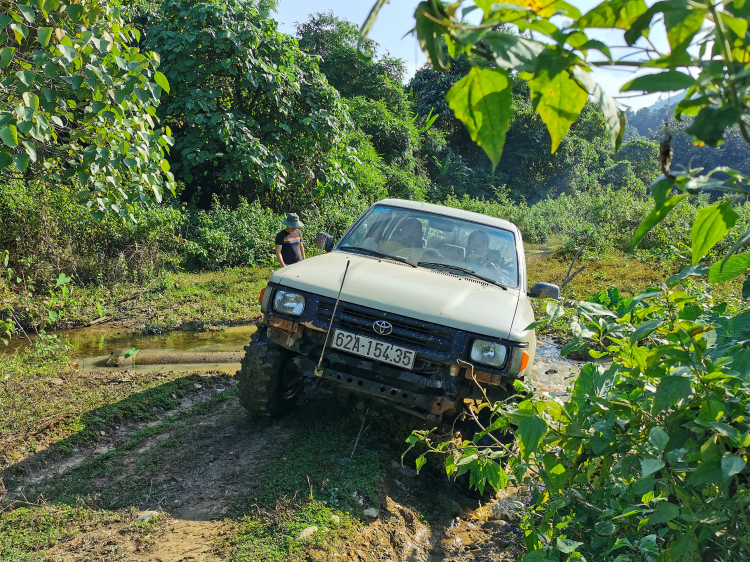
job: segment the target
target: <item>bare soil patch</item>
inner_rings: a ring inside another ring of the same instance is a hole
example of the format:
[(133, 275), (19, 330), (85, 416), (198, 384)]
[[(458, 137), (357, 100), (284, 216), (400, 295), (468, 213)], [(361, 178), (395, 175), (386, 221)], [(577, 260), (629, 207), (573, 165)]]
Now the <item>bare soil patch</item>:
[[(231, 536), (251, 517), (256, 529), (276, 525), (255, 503), (267, 502), (269, 492), (288, 498), (288, 475), (269, 473), (269, 464), (287, 458), (290, 474), (301, 462), (316, 501), (331, 505), (346, 478), (364, 478), (359, 486), (366, 486), (366, 477), (354, 464), (364, 458), (363, 468), (380, 454), (371, 448), (380, 446), (392, 460), (402, 448), (378, 435), (365, 435), (356, 452), (346, 447), (332, 457), (324, 448), (328, 427), (320, 420), (347, 416), (349, 411), (330, 406), (331, 395), (308, 395), (308, 402), (299, 404), (297, 411), (282, 419), (251, 419), (238, 403), (231, 382), (186, 392), (175, 409), (160, 412), (151, 421), (121, 424), (63, 458), (59, 452), (33, 455), (9, 468), (6, 481), (12, 484), (2, 502), (5, 506), (24, 498), (44, 497), (73, 504), (81, 499), (104, 513), (121, 514), (99, 525), (82, 525), (57, 542), (34, 553), (45, 560), (159, 561), (163, 562), (237, 560), (423, 561), (514, 561), (522, 543), (517, 526), (470, 520), (476, 503), (451, 492), (451, 485), (428, 475), (416, 476), (414, 469), (386, 461), (377, 476), (377, 499), (367, 493), (366, 487), (355, 488), (355, 496), (362, 509), (375, 504), (379, 512), (376, 518), (340, 512), (350, 523), (320, 529), (330, 540), (297, 541), (297, 530), (276, 531), (275, 540), (287, 545), (272, 552), (290, 552), (289, 557), (269, 556), (256, 548), (248, 557), (237, 556), (238, 541)], [(300, 449), (300, 435), (315, 436), (323, 439), (308, 450)], [(161, 513), (151, 521), (139, 522), (137, 518), (150, 511)], [(307, 503), (304, 484), (293, 493)], [(314, 473), (318, 461), (332, 467)], [(356, 425), (356, 420), (344, 419), (342, 427)], [(250, 533), (241, 540), (257, 540)], [(432, 514), (425, 520), (425, 505)]]

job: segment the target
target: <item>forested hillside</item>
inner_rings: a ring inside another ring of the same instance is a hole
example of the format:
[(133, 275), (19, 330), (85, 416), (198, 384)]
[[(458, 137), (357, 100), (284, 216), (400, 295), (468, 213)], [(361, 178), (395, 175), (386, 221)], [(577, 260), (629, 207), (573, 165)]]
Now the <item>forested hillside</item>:
[(693, 143), (693, 137), (687, 130), (693, 122), (692, 118), (683, 116), (679, 120), (675, 118), (675, 104), (681, 99), (679, 95), (674, 101), (657, 103), (650, 107), (643, 108), (637, 111), (628, 111), (629, 138), (640, 138), (658, 143), (668, 134), (671, 135), (672, 143), (675, 152), (673, 162), (676, 169), (703, 168), (707, 171), (722, 166), (730, 167), (746, 174), (750, 173), (750, 148), (743, 138), (738, 127), (731, 128), (719, 147), (697, 146)]

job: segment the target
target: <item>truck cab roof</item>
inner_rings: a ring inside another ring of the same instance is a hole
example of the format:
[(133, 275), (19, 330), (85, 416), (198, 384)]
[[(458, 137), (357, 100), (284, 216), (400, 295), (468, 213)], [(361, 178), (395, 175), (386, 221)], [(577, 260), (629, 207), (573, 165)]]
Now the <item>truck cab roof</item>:
[(429, 203), (392, 198), (378, 201), (372, 205), (383, 205), (408, 209), (412, 209), (465, 220), (496, 227), (511, 231), (520, 238), (520, 232), (517, 226), (506, 220), (489, 216), (484, 214)]

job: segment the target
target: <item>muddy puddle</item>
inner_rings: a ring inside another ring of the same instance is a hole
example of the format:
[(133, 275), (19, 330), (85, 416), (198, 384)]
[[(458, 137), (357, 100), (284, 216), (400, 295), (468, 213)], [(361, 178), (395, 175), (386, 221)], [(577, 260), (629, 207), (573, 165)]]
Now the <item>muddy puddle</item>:
[(529, 379), (540, 392), (544, 392), (557, 397), (564, 398), (568, 396), (567, 388), (573, 383), (585, 361), (576, 361), (562, 357), (560, 353), (561, 346), (551, 338), (541, 337), (537, 341), (536, 357)]
[[(226, 363), (226, 356), (233, 352), (240, 353), (249, 342), (252, 334), (257, 330), (257, 325), (250, 325), (230, 327), (220, 331), (195, 332), (189, 331), (175, 331), (160, 335), (144, 335), (130, 332), (91, 328), (86, 328), (57, 332), (61, 339), (73, 346), (79, 369), (86, 373), (95, 370), (117, 370), (125, 368), (138, 372), (171, 371), (221, 371), (233, 374), (240, 368), (239, 360)], [(161, 364), (139, 364), (138, 356), (146, 357), (155, 354), (177, 357), (177, 362), (166, 361)], [(130, 349), (140, 350), (135, 356), (135, 362), (131, 359), (127, 365), (107, 365), (111, 362), (110, 357), (121, 357)], [(16, 340), (15, 345), (9, 352), (16, 352), (25, 346), (20, 340)], [(179, 357), (191, 357), (191, 362), (180, 362)]]

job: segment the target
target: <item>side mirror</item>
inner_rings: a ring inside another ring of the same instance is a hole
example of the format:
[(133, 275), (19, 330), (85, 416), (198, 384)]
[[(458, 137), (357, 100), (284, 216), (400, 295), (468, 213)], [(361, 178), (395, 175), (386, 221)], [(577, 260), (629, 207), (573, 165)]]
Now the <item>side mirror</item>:
[(532, 298), (552, 299), (556, 300), (559, 299), (560, 294), (560, 290), (559, 286), (551, 283), (540, 282), (535, 284), (528, 293), (528, 296)]
[(333, 248), (334, 244), (334, 239), (330, 234), (323, 232), (319, 232), (316, 236), (314, 242), (315, 246), (322, 250), (326, 252), (330, 252)]

